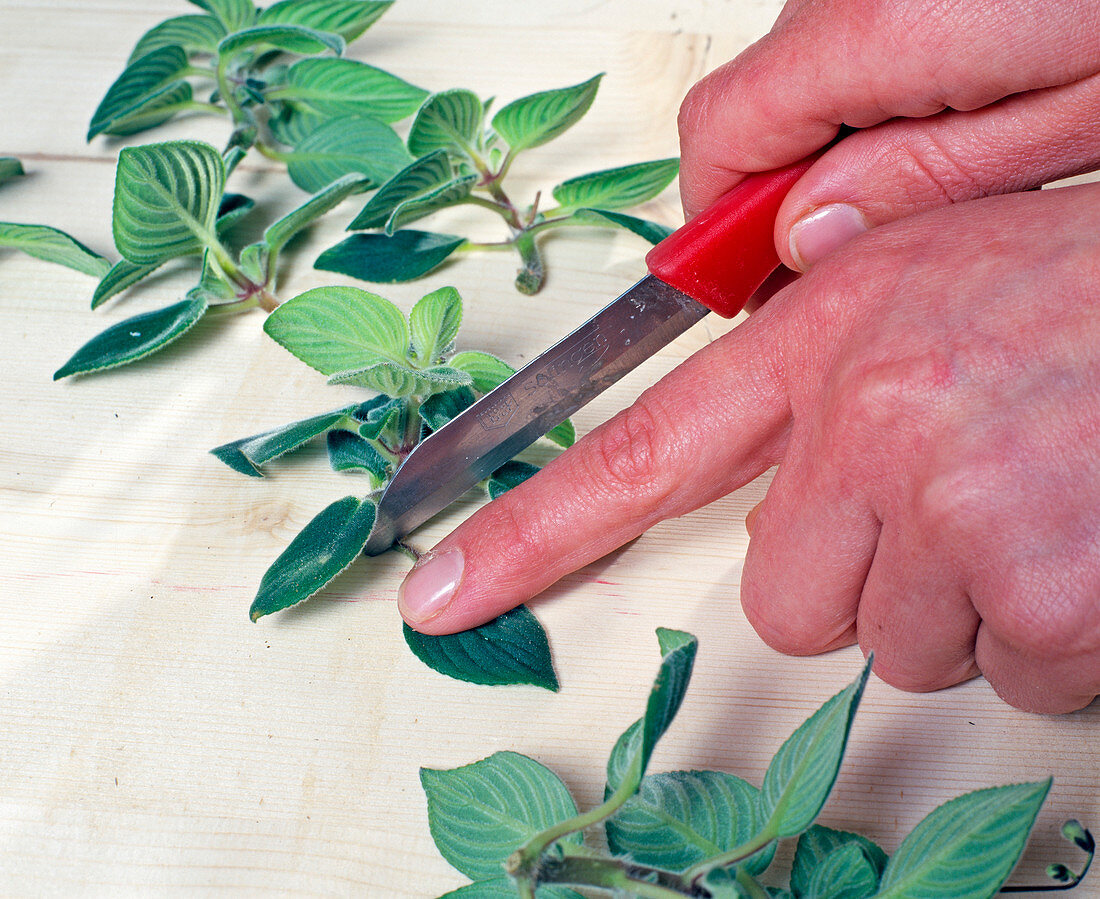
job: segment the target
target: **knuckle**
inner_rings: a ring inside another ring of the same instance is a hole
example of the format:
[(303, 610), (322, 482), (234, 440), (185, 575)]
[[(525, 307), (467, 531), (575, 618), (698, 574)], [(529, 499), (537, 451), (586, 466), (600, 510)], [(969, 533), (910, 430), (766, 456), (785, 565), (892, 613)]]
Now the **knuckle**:
[(676, 481), (670, 476), (671, 467), (667, 463), (672, 451), (669, 447), (669, 438), (675, 426), (661, 405), (643, 397), (601, 427), (588, 466), (589, 482), (599, 495), (628, 495), (641, 498), (656, 506), (664, 503), (676, 489)]
[(741, 591), (741, 605), (747, 620), (761, 639), (771, 648), (786, 655), (795, 656), (815, 655), (836, 646), (839, 635), (843, 635), (852, 626), (852, 615), (831, 615), (826, 608), (801, 602), (782, 602), (775, 589), (758, 576), (754, 566), (747, 563), (742, 576)]
[(909, 194), (918, 200), (930, 197), (939, 204), (949, 204), (982, 196), (990, 191), (980, 167), (967, 164), (930, 130), (915, 132), (910, 128), (903, 144), (897, 149), (900, 156), (897, 167), (901, 182)]

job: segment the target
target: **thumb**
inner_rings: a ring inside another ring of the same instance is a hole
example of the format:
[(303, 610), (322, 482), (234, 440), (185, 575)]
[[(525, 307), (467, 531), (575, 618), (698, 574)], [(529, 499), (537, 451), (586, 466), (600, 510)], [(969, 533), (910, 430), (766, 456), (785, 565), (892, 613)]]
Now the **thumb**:
[(584, 437), (534, 476), (476, 512), (415, 565), (399, 591), (399, 609), (408, 624), (428, 634), (449, 633), (479, 625), (524, 602), (561, 578), (632, 540), (659, 521), (687, 513), (752, 480), (775, 462), (785, 442), (788, 413), (786, 382), (775, 337), (782, 303), (776, 302), (691, 357), (639, 397), (633, 405)]

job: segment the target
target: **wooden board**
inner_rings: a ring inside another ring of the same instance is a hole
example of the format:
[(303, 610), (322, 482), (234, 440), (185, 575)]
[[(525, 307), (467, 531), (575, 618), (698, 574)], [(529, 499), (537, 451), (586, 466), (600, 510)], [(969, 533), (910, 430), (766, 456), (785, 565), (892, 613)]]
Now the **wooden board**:
[[(527, 753), (558, 771), (584, 806), (599, 801), (605, 758), (619, 733), (640, 713), (658, 659), (655, 626), (689, 629), (701, 638), (696, 677), (682, 714), (655, 757), (654, 769), (717, 766), (759, 782), (771, 753), (813, 709), (854, 677), (861, 660), (857, 649), (792, 661), (763, 646), (739, 612), (737, 586), (746, 544), (743, 516), (764, 494), (766, 479), (691, 516), (659, 526), (631, 546), (563, 581), (534, 604), (551, 637), (563, 691), (477, 688), (448, 680), (423, 667), (404, 646), (393, 596), (408, 563), (398, 556), (359, 563), (315, 602), (252, 625), (246, 612), (262, 573), (298, 530), (331, 499), (364, 489), (353, 477), (332, 473), (319, 452), (276, 465), (265, 481), (242, 478), (206, 453), (214, 445), (345, 403), (356, 392), (333, 388), (263, 336), (260, 313), (202, 325), (176, 347), (140, 366), (55, 384), (50, 375), (81, 342), (123, 316), (176, 301), (190, 285), (186, 273), (170, 272), (96, 312), (88, 311), (93, 279), (19, 255), (0, 251), (3, 350), (0, 521), (0, 893), (7, 895), (258, 892), (393, 897), (436, 896), (465, 882), (437, 853), (430, 838), (417, 766), (452, 767), (506, 748)], [(514, 180), (531, 195), (573, 174), (677, 153), (674, 114), (689, 84), (767, 30), (778, 0), (694, 4), (677, 0), (567, 0), (551, 3), (401, 1), (351, 52), (433, 90), (462, 85), (503, 100), (607, 73), (591, 115), (561, 139), (521, 159)], [(1070, 815), (1100, 826), (1100, 707), (1055, 719), (1008, 709), (981, 680), (936, 695), (910, 696), (872, 680), (825, 823), (864, 831), (890, 849), (932, 807), (969, 788), (1056, 776), (1019, 877), (1037, 882), (1047, 860), (1071, 857), (1056, 829)], [(59, 225), (114, 259), (109, 217), (118, 141), (83, 142), (88, 118), (139, 36), (162, 17), (161, 5), (130, 0), (0, 0), (1, 153), (22, 157), (30, 175), (0, 189), (4, 219)], [(511, 290), (512, 257), (472, 255), (424, 282), (383, 291), (404, 307), (443, 282), (458, 286), (468, 305), (461, 341), (520, 363), (565, 333), (642, 274), (644, 245), (632, 235), (601, 233), (548, 240), (550, 282), (536, 300)], [(723, 329), (712, 322), (698, 326), (575, 418), (583, 432)], [(284, 296), (340, 279), (311, 269), (317, 251), (335, 242), (356, 207), (349, 203), (294, 248), (282, 271)], [(249, 159), (233, 186), (260, 199), (258, 220), (291, 207), (298, 195), (261, 160)], [(187, 135), (224, 143), (225, 124), (197, 117), (159, 129), (151, 140)], [(462, 502), (415, 537), (426, 548), (474, 507)], [(676, 225), (679, 202), (672, 190), (644, 212)], [(184, 14), (192, 8), (172, 0), (162, 14)], [(476, 215), (469, 227), (496, 233)]]

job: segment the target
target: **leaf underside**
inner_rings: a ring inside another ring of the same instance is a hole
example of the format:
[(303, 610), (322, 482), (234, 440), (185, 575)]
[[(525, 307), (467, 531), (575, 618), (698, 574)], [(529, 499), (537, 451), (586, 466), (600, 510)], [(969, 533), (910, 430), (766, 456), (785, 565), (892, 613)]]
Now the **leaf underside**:
[(466, 242), (465, 237), (412, 230), (400, 230), (389, 236), (382, 234), (355, 234), (321, 254), (315, 262), (315, 269), (339, 273), (372, 283), (401, 283), (416, 279), (434, 270)]

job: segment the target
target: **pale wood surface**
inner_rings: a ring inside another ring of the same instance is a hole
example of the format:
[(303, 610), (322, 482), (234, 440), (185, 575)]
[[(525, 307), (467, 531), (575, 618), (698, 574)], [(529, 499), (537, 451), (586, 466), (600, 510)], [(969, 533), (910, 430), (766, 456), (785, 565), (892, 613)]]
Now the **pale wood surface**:
[[(331, 473), (320, 452), (280, 464), (264, 482), (242, 478), (206, 454), (211, 446), (340, 404), (345, 397), (264, 337), (258, 313), (200, 328), (169, 352), (138, 367), (55, 385), (50, 374), (86, 338), (128, 314), (165, 305), (189, 286), (186, 275), (170, 274), (93, 314), (91, 278), (5, 251), (0, 256), (3, 349), (0, 535), (0, 895), (102, 895), (242, 892), (429, 897), (465, 882), (438, 854), (429, 837), (417, 766), (452, 767), (505, 748), (528, 753), (557, 770), (585, 805), (600, 798), (605, 757), (621, 730), (639, 714), (658, 658), (654, 627), (686, 628), (702, 638), (696, 677), (680, 719), (656, 755), (656, 768), (719, 766), (759, 782), (772, 751), (810, 711), (855, 676), (858, 651), (790, 661), (767, 649), (745, 624), (736, 589), (747, 539), (741, 520), (767, 486), (759, 482), (703, 511), (660, 527), (606, 560), (568, 578), (534, 605), (552, 640), (563, 691), (476, 688), (446, 679), (423, 667), (404, 647), (393, 597), (408, 562), (396, 556), (358, 564), (318, 601), (253, 625), (245, 613), (262, 573), (295, 533), (332, 498), (361, 491), (353, 477)], [(561, 140), (526, 156), (515, 175), (533, 191), (589, 170), (676, 153), (675, 110), (689, 84), (767, 30), (778, 0), (562, 0), (557, 3), (401, 0), (351, 53), (432, 89), (463, 85), (503, 100), (608, 72), (591, 115)], [(1021, 874), (1036, 881), (1052, 853), (1068, 858), (1056, 827), (1072, 814), (1100, 826), (1100, 707), (1057, 719), (1025, 715), (1002, 705), (982, 680), (936, 695), (909, 696), (872, 680), (825, 823), (865, 831), (890, 849), (932, 807), (967, 788), (1056, 776)], [(30, 176), (0, 189), (4, 219), (60, 225), (111, 258), (110, 210), (116, 142), (82, 140), (90, 114), (139, 35), (163, 16), (191, 10), (182, 0), (0, 0), (0, 153), (21, 156)], [(468, 258), (423, 282), (384, 291), (404, 306), (443, 282), (457, 285), (468, 302), (462, 342), (522, 363), (641, 275), (644, 246), (630, 234), (554, 238), (547, 247), (552, 280), (537, 301), (518, 296), (510, 286), (513, 259), (502, 255)], [(719, 331), (713, 321), (697, 328), (576, 417), (586, 431)], [(336, 280), (310, 268), (317, 251), (338, 239), (352, 204), (311, 233), (285, 261), (283, 296)], [(250, 159), (233, 184), (261, 201), (256, 223), (294, 203), (294, 189), (256, 175), (269, 164)], [(154, 139), (186, 135), (223, 143), (226, 127), (216, 120), (191, 119), (158, 130)], [(426, 547), (473, 507), (465, 502), (417, 535)], [(679, 206), (672, 190), (646, 212), (675, 225)]]

